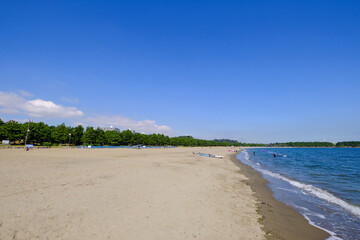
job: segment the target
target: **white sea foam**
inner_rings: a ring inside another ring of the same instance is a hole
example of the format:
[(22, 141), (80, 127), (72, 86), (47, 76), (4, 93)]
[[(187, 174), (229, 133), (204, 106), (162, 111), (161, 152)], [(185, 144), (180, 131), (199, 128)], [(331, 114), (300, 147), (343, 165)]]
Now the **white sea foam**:
[(262, 173), (278, 179), (280, 179), (288, 182), (292, 185), (296, 187), (304, 190), (321, 199), (325, 200), (329, 202), (337, 205), (341, 207), (350, 212), (357, 217), (360, 218), (360, 207), (354, 206), (326, 191), (308, 184), (306, 184), (293, 180), (292, 180), (277, 173), (274, 173), (270, 171), (262, 169), (259, 169)]
[[(360, 218), (360, 207), (354, 206), (326, 191), (308, 184), (305, 184), (288, 178), (276, 173), (262, 169), (263, 168), (253, 165), (256, 169), (264, 174), (268, 175), (275, 178), (283, 180), (300, 189), (303, 194), (308, 195), (308, 194), (313, 195), (319, 198), (329, 202), (337, 205), (348, 211), (354, 215), (358, 218)], [(316, 216), (322, 219), (326, 219), (325, 215), (318, 214), (313, 212), (308, 209), (303, 207), (297, 206), (299, 209), (303, 209), (304, 212), (303, 215), (307, 220), (310, 224), (316, 227), (325, 231), (331, 235), (331, 236), (325, 240), (344, 240), (341, 238), (336, 236), (336, 233), (329, 230), (321, 227), (317, 225), (312, 221), (310, 220), (309, 216)], [(245, 160), (252, 162), (254, 165), (254, 162), (250, 159), (249, 155), (245, 149), (244, 154)]]
[[(355, 206), (348, 203), (341, 199), (326, 191), (308, 184), (305, 184), (288, 178), (276, 173), (263, 169), (259, 168), (258, 170), (265, 174), (275, 178), (283, 180), (290, 183), (290, 184), (307, 192), (321, 199), (325, 200), (329, 202), (337, 205), (341, 207), (350, 212), (358, 218), (360, 218), (360, 207)], [(244, 152), (246, 160), (250, 161), (249, 155), (247, 151), (245, 150)]]
[(293, 204), (297, 209), (302, 209), (304, 213), (304, 215), (308, 215), (306, 216), (310, 215), (315, 216), (322, 219), (326, 219), (327, 218), (323, 215), (309, 210), (308, 208), (300, 206), (299, 205)]
[(341, 238), (334, 236), (330, 236), (330, 237), (325, 240), (343, 240)]
[(326, 217), (324, 215), (315, 213), (312, 213), (313, 215), (318, 217), (322, 219), (326, 219)]
[(244, 151), (245, 159), (248, 161), (250, 161), (250, 158), (248, 152), (246, 150)]
[(310, 224), (320, 229), (321, 229), (326, 232), (330, 234), (331, 236), (325, 240), (343, 240), (343, 239), (336, 236), (335, 237), (335, 233), (327, 229), (321, 227), (317, 225), (313, 222), (311, 221), (309, 217), (305, 214), (304, 217), (306, 218), (309, 223)]
[(307, 193), (306, 192), (302, 190), (302, 192), (301, 190), (302, 194), (307, 195), (309, 194)]
[(275, 187), (278, 189), (289, 192), (296, 193), (297, 193), (297, 191), (285, 188), (281, 187)]

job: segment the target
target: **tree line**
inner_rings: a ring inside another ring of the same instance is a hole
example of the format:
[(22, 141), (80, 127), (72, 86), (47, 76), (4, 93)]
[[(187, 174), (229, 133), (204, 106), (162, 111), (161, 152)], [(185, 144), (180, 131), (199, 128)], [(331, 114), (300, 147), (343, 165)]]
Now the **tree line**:
[(336, 143), (336, 147), (360, 147), (360, 141), (343, 141), (345, 142), (340, 142)]
[(27, 143), (39, 146), (44, 146), (63, 145), (67, 144), (72, 145), (96, 145), (100, 146), (107, 145), (113, 146), (130, 145), (140, 145), (138, 144), (157, 146), (239, 146), (242, 144), (234, 140), (226, 141), (218, 141), (198, 139), (189, 136), (169, 137), (162, 134), (143, 134), (135, 132), (129, 130), (125, 130), (120, 132), (111, 130), (105, 131), (99, 127), (95, 128), (90, 126), (85, 128), (80, 125), (73, 127), (62, 124), (55, 126), (50, 126), (42, 122), (19, 123), (19, 122), (13, 120), (5, 122), (0, 119), (0, 140), (9, 140), (11, 144), (24, 144), (28, 127), (29, 129)]
[(0, 119), (0, 140), (9, 140), (11, 144), (24, 144), (27, 130), (29, 128), (27, 143), (42, 146), (65, 145), (65, 144), (76, 145), (97, 145), (101, 146), (106, 145), (116, 146), (127, 145), (140, 145), (138, 144), (157, 146), (222, 146), (269, 147), (360, 147), (360, 141), (351, 141), (339, 142), (335, 144), (328, 142), (293, 142), (264, 144), (248, 143), (241, 143), (235, 140), (227, 139), (219, 139), (209, 140), (197, 139), (190, 136), (169, 137), (162, 134), (143, 134), (127, 130), (119, 132), (110, 130), (106, 131), (100, 128), (95, 128), (90, 126), (85, 128), (80, 125), (75, 127), (67, 126), (64, 123), (57, 126), (50, 126), (42, 122), (19, 123), (13, 120), (5, 122)]

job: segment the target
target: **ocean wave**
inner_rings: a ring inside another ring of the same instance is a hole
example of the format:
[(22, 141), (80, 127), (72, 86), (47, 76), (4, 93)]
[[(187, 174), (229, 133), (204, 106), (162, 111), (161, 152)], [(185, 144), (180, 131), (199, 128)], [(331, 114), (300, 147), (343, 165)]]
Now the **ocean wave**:
[(331, 235), (330, 237), (325, 240), (344, 240), (341, 238), (337, 237), (335, 232), (329, 230), (321, 227), (314, 223), (309, 217), (310, 216), (315, 216), (322, 219), (326, 219), (326, 217), (324, 215), (316, 213), (311, 211), (307, 208), (294, 204), (297, 207), (295, 208), (301, 209), (304, 211), (303, 215), (305, 218), (309, 223), (310, 224), (318, 228), (323, 230)]
[(306, 193), (306, 192), (302, 190), (301, 193), (305, 195), (308, 195), (308, 193)]
[(315, 187), (311, 185), (302, 183), (288, 178), (281, 175), (277, 173), (274, 173), (270, 171), (262, 169), (257, 169), (262, 172), (262, 173), (275, 178), (283, 180), (298, 188), (302, 189), (321, 199), (325, 200), (329, 202), (337, 205), (348, 211), (354, 215), (358, 218), (360, 218), (360, 207), (354, 206), (341, 199), (337, 197), (325, 190)]
[(250, 161), (249, 153), (245, 150), (244, 152), (245, 158), (247, 161)]
[(305, 218), (309, 223), (310, 224), (320, 229), (321, 229), (326, 232), (330, 234), (331, 236), (325, 240), (343, 240), (343, 239), (336, 236), (334, 235), (337, 235), (333, 232), (327, 229), (321, 227), (317, 225), (305, 214), (304, 216)]
[(296, 193), (297, 193), (297, 191), (288, 189), (287, 188), (279, 187), (275, 187), (278, 189), (289, 192)]
[[(318, 203), (321, 205), (312, 205), (311, 210), (304, 207), (307, 206), (301, 199), (306, 202), (306, 199), (310, 199), (310, 204), (315, 202), (308, 197), (303, 198), (299, 195), (299, 201), (291, 202), (291, 206), (298, 210), (307, 220), (310, 224), (327, 232), (331, 235), (327, 240), (354, 239), (358, 239), (358, 219), (360, 219), (360, 208), (358, 205), (350, 203), (335, 195), (336, 191), (333, 193), (317, 185), (317, 187), (313, 186), (312, 183), (302, 183), (297, 180), (278, 173), (271, 171), (265, 167), (274, 161), (275, 165), (279, 159), (270, 159), (266, 159), (266, 156), (259, 155), (259, 157), (253, 156), (245, 150), (239, 155), (238, 159), (244, 163), (250, 166), (260, 173), (271, 182), (277, 183), (279, 181), (273, 181), (267, 178), (270, 177), (285, 182), (296, 188), (289, 191), (294, 191), (294, 193), (302, 194), (311, 196), (328, 203), (333, 204), (341, 208), (341, 209), (331, 207), (331, 205), (329, 210), (326, 203)], [(328, 179), (328, 175), (321, 174), (322, 171), (310, 174), (316, 181), (324, 179)], [(287, 187), (283, 187), (280, 182), (273, 187), (286, 191), (290, 190)], [(325, 183), (328, 184), (331, 182), (340, 181), (340, 179), (330, 178), (329, 176), (330, 181)], [(346, 187), (352, 192), (357, 193), (358, 189), (350, 189), (354, 187), (348, 186)], [(356, 177), (358, 173), (347, 174), (352, 177)], [(337, 175), (343, 174), (335, 171), (329, 170), (330, 173), (338, 173)], [(260, 160), (268, 161), (263, 164)], [(296, 157), (293, 161), (299, 161)], [(297, 206), (296, 202), (303, 206)], [(260, 162), (260, 166), (256, 163)], [(325, 209), (321, 208), (325, 206)]]
[(326, 219), (327, 218), (323, 215), (312, 211), (305, 207), (300, 206), (295, 204), (293, 204), (296, 208), (301, 209), (306, 213), (304, 214), (308, 216), (309, 215), (315, 216), (322, 219)]

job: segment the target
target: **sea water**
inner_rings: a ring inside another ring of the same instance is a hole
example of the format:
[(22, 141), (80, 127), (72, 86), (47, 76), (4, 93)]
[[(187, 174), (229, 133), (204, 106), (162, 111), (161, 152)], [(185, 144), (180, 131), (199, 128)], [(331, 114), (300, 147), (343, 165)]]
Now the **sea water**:
[[(268, 148), (260, 149), (256, 149), (247, 149), (242, 152), (236, 157), (242, 162), (250, 166), (260, 173), (269, 182), (268, 185), (273, 192), (275, 199), (283, 202), (292, 207), (304, 216), (311, 224), (320, 228), (331, 234), (331, 239), (360, 239), (360, 148)], [(278, 155), (275, 158), (274, 153)]]

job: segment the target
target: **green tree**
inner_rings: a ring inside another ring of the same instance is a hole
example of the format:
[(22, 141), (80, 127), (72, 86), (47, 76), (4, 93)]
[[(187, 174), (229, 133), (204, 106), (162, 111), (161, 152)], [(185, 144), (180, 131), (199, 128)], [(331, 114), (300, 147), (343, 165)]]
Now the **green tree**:
[[(33, 122), (31, 122), (29, 128), (28, 140), (29, 144), (31, 142), (35, 144), (39, 144), (43, 142), (50, 142), (51, 140), (51, 130), (49, 126), (42, 122), (37, 123)], [(23, 126), (23, 128), (27, 129), (27, 127), (28, 123), (24, 123)]]
[(120, 137), (121, 135), (121, 144), (124, 145), (133, 145), (134, 143), (134, 136), (131, 130), (126, 130), (122, 132), (121, 131)]
[(6, 134), (5, 127), (6, 125), (4, 121), (3, 122), (1, 118), (0, 120), (0, 140), (6, 140), (5, 138)]
[(360, 147), (360, 141), (343, 141), (345, 142), (340, 142), (336, 143), (336, 147)]
[(39, 136), (38, 141), (42, 143), (45, 142), (51, 142), (52, 140), (51, 131), (52, 133), (50, 126), (42, 122), (39, 122), (37, 126), (39, 130)]
[(140, 144), (146, 144), (144, 140), (145, 137), (144, 136), (146, 135), (138, 133), (134, 133), (133, 136), (133, 144), (137, 145)]
[(150, 145), (154, 146), (158, 145), (158, 139), (156, 134), (152, 134), (150, 135), (149, 136), (148, 141), (148, 145)]
[(71, 143), (75, 145), (81, 145), (82, 143), (82, 138), (84, 133), (84, 129), (83, 126), (79, 125), (73, 129), (71, 139)]
[(92, 144), (96, 143), (96, 133), (93, 127), (87, 127), (84, 133), (82, 138), (82, 142), (85, 144)]
[(5, 138), (14, 144), (17, 142), (15, 141), (20, 141), (25, 139), (25, 135), (26, 129), (24, 129), (23, 125), (19, 123), (16, 121), (10, 120), (12, 121), (8, 121), (5, 125)]
[(121, 144), (121, 140), (120, 133), (119, 133), (115, 131), (107, 131), (103, 134), (105, 134), (106, 140), (106, 141), (109, 145), (116, 146)]
[(56, 143), (67, 143), (69, 138), (69, 133), (70, 133), (68, 128), (66, 127), (64, 123), (62, 124), (57, 126), (52, 132), (52, 137)]
[(107, 143), (107, 141), (104, 130), (100, 129), (102, 128), (97, 128), (95, 131), (96, 138), (96, 142), (94, 142), (98, 145), (106, 145)]

